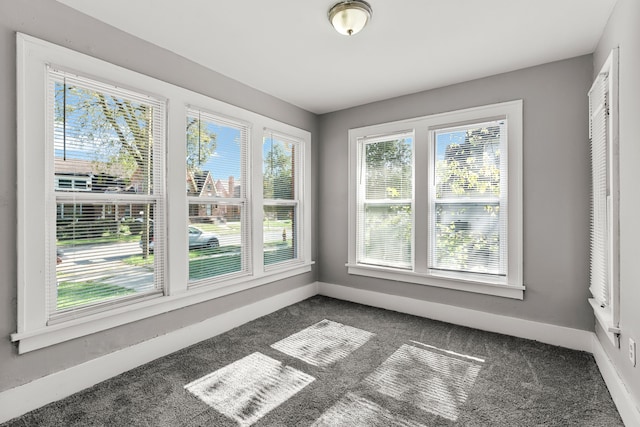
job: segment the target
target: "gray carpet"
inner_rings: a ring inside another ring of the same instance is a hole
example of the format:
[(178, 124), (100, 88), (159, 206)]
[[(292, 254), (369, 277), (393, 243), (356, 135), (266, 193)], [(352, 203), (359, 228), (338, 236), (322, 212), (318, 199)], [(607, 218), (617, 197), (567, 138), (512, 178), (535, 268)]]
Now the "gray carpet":
[(346, 302), (317, 296), (241, 326), (226, 333), (152, 362), (4, 424), (8, 426), (347, 426), (618, 426), (623, 425), (593, 358), (590, 354)]

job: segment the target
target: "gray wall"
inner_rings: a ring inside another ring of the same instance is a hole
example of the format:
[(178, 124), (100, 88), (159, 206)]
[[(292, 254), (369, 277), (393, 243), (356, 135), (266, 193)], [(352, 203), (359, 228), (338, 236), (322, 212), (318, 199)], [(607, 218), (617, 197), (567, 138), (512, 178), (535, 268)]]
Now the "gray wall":
[[(312, 133), (312, 158), (318, 159), (317, 119), (315, 115), (248, 87), (169, 52), (133, 37), (51, 0), (0, 0), (0, 237), (0, 350), (0, 392), (28, 382), (51, 373), (204, 320), (213, 316), (233, 309), (315, 281), (316, 271), (310, 273), (134, 323), (18, 356), (16, 346), (10, 342), (9, 335), (16, 331), (17, 306), (16, 261), (16, 62), (15, 33), (19, 31), (99, 58), (307, 130)], [(314, 195), (312, 208), (315, 213), (315, 195), (317, 168), (315, 163), (312, 167)], [(313, 231), (314, 242), (318, 227), (314, 222)]]
[(612, 48), (619, 47), (619, 100), (620, 184), (620, 290), (621, 300), (620, 309), (621, 349), (614, 348), (599, 327), (596, 333), (623, 380), (635, 396), (636, 404), (640, 406), (640, 358), (635, 369), (628, 360), (626, 351), (629, 337), (635, 340), (640, 352), (640, 271), (638, 267), (640, 252), (637, 245), (640, 238), (640, 224), (638, 217), (640, 210), (640, 200), (638, 186), (640, 179), (639, 165), (640, 159), (640, 2), (636, 0), (618, 0), (617, 4), (594, 54), (594, 76), (601, 68)]
[[(375, 103), (320, 116), (320, 130), (322, 141), (319, 164), (319, 249), (320, 281), (457, 306), (546, 323), (586, 330), (593, 330), (594, 317), (588, 302), (588, 283), (589, 189), (590, 185), (587, 94), (592, 78), (592, 56), (588, 55)], [(524, 99), (524, 267), (525, 295), (522, 301), (399, 282), (348, 275), (346, 269), (347, 255), (348, 129), (368, 125), (510, 100)]]
[[(316, 280), (447, 304), (568, 327), (593, 331), (594, 318), (586, 301), (588, 293), (589, 158), (587, 140), (587, 91), (593, 78), (593, 59), (590, 55), (397, 98), (325, 115), (319, 117), (245, 86), (169, 52), (135, 38), (51, 0), (0, 0), (0, 201), (0, 300), (0, 392), (37, 378), (206, 319), (215, 315)], [(73, 49), (299, 127), (312, 132), (313, 180), (314, 243), (313, 256), (317, 263), (316, 272), (296, 277), (19, 356), (7, 337), (16, 330), (16, 138), (15, 31), (23, 32)], [(350, 128), (515, 99), (524, 99), (524, 277), (527, 288), (524, 301), (514, 300), (397, 282), (347, 275), (347, 132)], [(638, 0), (620, 0), (594, 58), (598, 68), (612, 45), (620, 43), (624, 90), (634, 95), (621, 95), (622, 191), (622, 250), (623, 330), (640, 339), (639, 298), (640, 273), (634, 272), (634, 243), (640, 236), (640, 227), (633, 220), (640, 203), (633, 193), (638, 177), (634, 167), (640, 159), (638, 143), (640, 103), (638, 80), (640, 73), (638, 21), (640, 13)], [(634, 384), (636, 396), (640, 395), (638, 369), (631, 369), (619, 350), (608, 349), (629, 384)]]

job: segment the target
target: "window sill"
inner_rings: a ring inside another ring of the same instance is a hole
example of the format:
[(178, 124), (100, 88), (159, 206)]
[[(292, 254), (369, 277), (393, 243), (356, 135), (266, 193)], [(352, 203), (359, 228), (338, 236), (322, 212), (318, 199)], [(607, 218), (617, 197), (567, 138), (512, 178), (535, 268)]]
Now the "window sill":
[(593, 309), (596, 320), (607, 336), (615, 348), (620, 348), (619, 339), (620, 329), (614, 324), (613, 320), (613, 316), (611, 310), (601, 307), (595, 299), (591, 298), (588, 300)]
[(348, 272), (350, 274), (404, 282), (450, 289), (496, 296), (522, 300), (524, 295), (525, 286), (508, 284), (504, 279), (500, 278), (475, 274), (467, 274), (436, 272), (427, 274), (417, 273), (412, 271), (374, 266), (368, 266), (356, 264), (347, 264)]
[(190, 289), (180, 294), (148, 298), (138, 302), (119, 306), (110, 310), (68, 320), (34, 330), (11, 334), (11, 341), (20, 343), (18, 349), (20, 354), (57, 344), (66, 341), (98, 332), (199, 303), (256, 287), (311, 271), (312, 262), (284, 270), (271, 272), (261, 277), (249, 280), (245, 277), (242, 281)]

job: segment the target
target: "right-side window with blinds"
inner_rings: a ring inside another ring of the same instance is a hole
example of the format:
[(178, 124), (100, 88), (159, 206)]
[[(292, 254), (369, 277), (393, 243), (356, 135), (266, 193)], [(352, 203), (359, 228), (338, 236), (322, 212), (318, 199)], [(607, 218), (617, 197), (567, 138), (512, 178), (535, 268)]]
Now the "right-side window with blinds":
[(611, 337), (616, 338), (618, 322), (617, 306), (618, 302), (618, 206), (619, 202), (618, 193), (617, 82), (617, 50), (614, 49), (597, 76), (589, 92), (589, 128), (591, 163), (591, 219), (590, 242), (590, 291), (593, 297), (590, 301), (598, 320), (606, 332), (612, 332)]
[(430, 247), (429, 268), (436, 270), (489, 274), (503, 277), (507, 272), (507, 161), (501, 154), (507, 152), (506, 118), (461, 126), (449, 127), (433, 131), (433, 174), (430, 204)]

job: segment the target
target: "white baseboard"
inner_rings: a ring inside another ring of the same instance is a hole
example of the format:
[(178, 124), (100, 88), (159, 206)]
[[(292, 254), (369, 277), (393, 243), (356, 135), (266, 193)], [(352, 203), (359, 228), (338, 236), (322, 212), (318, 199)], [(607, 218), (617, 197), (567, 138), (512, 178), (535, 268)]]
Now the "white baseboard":
[(318, 283), (312, 283), (214, 317), (207, 320), (123, 349), (38, 379), (31, 382), (0, 393), (0, 423), (4, 422), (45, 405), (63, 398), (141, 365), (227, 331), (250, 321), (311, 297), (318, 293)]
[(332, 284), (319, 282), (319, 294), (339, 299), (400, 312), (482, 330), (523, 338), (572, 349), (591, 352), (592, 346), (592, 332), (521, 319), (443, 304), (409, 298)]
[(615, 404), (626, 426), (640, 426), (640, 411), (631, 394), (620, 377), (614, 365), (611, 361), (600, 341), (594, 332), (592, 339), (592, 353), (599, 369)]

